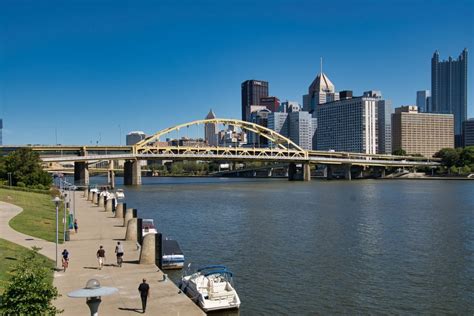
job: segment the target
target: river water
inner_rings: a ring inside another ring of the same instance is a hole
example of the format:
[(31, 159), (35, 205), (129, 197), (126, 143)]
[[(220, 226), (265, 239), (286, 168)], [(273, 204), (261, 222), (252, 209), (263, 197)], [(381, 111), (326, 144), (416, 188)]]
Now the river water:
[[(137, 208), (141, 218), (153, 218), (158, 229), (166, 235), (178, 239), (187, 261), (194, 265), (225, 264), (234, 272), (235, 285), (242, 302), (240, 313), (244, 315), (311, 314), (420, 314), (474, 314), (474, 181), (378, 180), (290, 182), (283, 180), (261, 180), (205, 178), (143, 178), (143, 185), (139, 187), (125, 187), (127, 207)], [(178, 280), (181, 272), (171, 272), (172, 279)]]

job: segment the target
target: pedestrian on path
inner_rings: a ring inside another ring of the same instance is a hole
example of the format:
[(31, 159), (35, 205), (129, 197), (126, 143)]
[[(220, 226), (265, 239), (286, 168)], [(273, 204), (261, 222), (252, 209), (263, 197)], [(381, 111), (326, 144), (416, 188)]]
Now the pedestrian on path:
[(69, 251), (68, 253), (67, 249), (64, 249), (62, 253), (62, 263), (63, 271), (66, 272), (67, 267), (68, 269), (69, 255)]
[(118, 267), (122, 267), (123, 257), (124, 253), (123, 246), (120, 242), (121, 241), (118, 241), (116, 246), (115, 251), (117, 259), (117, 263)]
[(76, 235), (78, 232), (78, 226), (77, 219), (75, 219), (74, 222), (74, 228)]
[(105, 250), (104, 250), (102, 245), (101, 245), (96, 254), (98, 260), (99, 266), (99, 270), (101, 270), (104, 264), (105, 258)]
[(139, 285), (138, 290), (140, 293), (142, 304), (142, 313), (145, 313), (146, 309), (147, 299), (149, 297), (150, 289), (149, 285), (146, 283), (146, 279), (143, 279), (141, 284)]

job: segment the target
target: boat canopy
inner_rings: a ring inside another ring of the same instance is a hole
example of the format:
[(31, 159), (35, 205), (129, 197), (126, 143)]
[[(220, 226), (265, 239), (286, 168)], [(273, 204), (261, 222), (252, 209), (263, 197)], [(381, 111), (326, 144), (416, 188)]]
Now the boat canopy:
[(207, 276), (217, 274), (229, 275), (231, 278), (233, 275), (234, 274), (230, 271), (226, 269), (220, 269), (218, 270), (213, 270), (201, 273), (203, 274), (201, 275)]
[(197, 272), (202, 272), (202, 271), (214, 269), (227, 270), (227, 267), (223, 265), (208, 265), (210, 266), (205, 266), (198, 269), (197, 268)]

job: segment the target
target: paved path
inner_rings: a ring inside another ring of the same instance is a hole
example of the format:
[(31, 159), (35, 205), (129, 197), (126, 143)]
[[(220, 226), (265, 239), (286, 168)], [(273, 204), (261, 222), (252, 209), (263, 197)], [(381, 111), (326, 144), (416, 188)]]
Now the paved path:
[[(102, 286), (109, 286), (119, 288), (119, 293), (103, 297), (99, 310), (101, 315), (135, 315), (141, 312), (141, 303), (137, 289), (142, 279), (146, 278), (150, 286), (151, 290), (147, 308), (147, 314), (154, 315), (206, 315), (185, 295), (180, 293), (172, 281), (161, 282), (163, 274), (155, 265), (138, 265), (139, 254), (135, 242), (123, 241), (126, 229), (122, 227), (123, 219), (114, 218), (110, 212), (105, 212), (103, 208), (93, 205), (82, 197), (82, 192), (76, 192), (76, 216), (79, 226), (78, 234), (71, 233), (71, 240), (58, 248), (59, 254), (66, 247), (70, 254), (70, 264), (66, 272), (55, 272), (54, 283), (62, 296), (55, 301), (55, 305), (64, 310), (63, 315), (89, 315), (89, 310), (84, 299), (74, 299), (67, 296), (69, 292), (84, 287), (87, 281), (92, 278), (98, 279)], [(10, 219), (22, 210), (17, 207), (3, 202), (0, 206), (0, 237), (28, 247), (34, 244), (44, 248), (41, 252), (54, 260), (55, 252), (55, 243), (35, 239), (31, 241), (26, 239), (33, 238), (19, 233), (10, 228), (7, 224)], [(124, 244), (124, 265), (120, 268), (113, 265), (116, 261), (114, 251), (118, 239)], [(106, 266), (101, 270), (97, 269), (96, 251), (101, 244), (106, 249)]]
[(2, 238), (30, 249), (34, 246), (42, 248), (39, 252), (44, 255), (55, 261), (55, 243), (50, 242), (36, 237), (34, 237), (18, 232), (9, 226), (9, 221), (18, 214), (24, 210), (21, 207), (11, 204), (0, 201), (0, 237)]

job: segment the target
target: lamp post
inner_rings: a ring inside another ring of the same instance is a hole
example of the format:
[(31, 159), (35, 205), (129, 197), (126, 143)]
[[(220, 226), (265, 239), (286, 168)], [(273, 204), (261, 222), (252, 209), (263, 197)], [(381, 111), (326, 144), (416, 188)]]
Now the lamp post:
[(61, 200), (57, 195), (53, 200), (55, 202), (56, 214), (56, 251), (55, 259), (56, 261), (56, 265), (55, 267), (57, 270), (58, 266), (58, 218), (59, 204)]
[(65, 193), (64, 196), (64, 207), (63, 224), (63, 242), (67, 241), (66, 240), (66, 221), (67, 223), (66, 216), (66, 210), (68, 206), (70, 198), (69, 197), (68, 193)]

